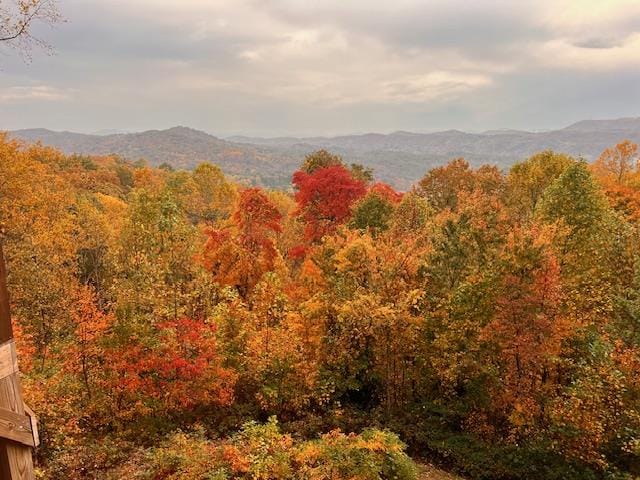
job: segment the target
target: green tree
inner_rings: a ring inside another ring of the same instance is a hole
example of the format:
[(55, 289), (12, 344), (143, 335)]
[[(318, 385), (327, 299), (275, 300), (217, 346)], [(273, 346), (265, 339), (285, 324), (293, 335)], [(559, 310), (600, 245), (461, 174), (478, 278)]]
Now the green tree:
[(627, 256), (625, 245), (629, 240), (627, 228), (609, 207), (605, 197), (584, 162), (577, 162), (569, 166), (545, 191), (536, 208), (536, 215), (542, 222), (555, 225), (557, 229), (555, 242), (570, 309), (573, 315), (583, 317), (582, 322), (591, 323), (607, 317), (612, 311), (616, 290), (632, 271), (632, 259)]
[(534, 155), (525, 161), (514, 164), (511, 168), (507, 177), (507, 203), (521, 218), (530, 218), (533, 214), (538, 203), (547, 187), (571, 165), (576, 162), (571, 157), (548, 150)]
[(389, 226), (389, 222), (394, 209), (392, 203), (375, 192), (370, 192), (354, 206), (352, 217), (350, 224), (351, 226), (360, 230), (370, 230), (374, 235), (379, 232), (386, 230)]
[(345, 166), (341, 156), (330, 153), (327, 150), (321, 149), (306, 156), (300, 169), (308, 174), (311, 174), (317, 170), (333, 166), (340, 165)]

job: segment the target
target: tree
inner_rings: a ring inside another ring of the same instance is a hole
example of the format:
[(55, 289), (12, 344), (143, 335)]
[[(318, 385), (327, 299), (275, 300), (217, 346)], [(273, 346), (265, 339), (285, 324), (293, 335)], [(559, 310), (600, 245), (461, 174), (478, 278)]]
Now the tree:
[[(63, 332), (68, 321), (69, 303), (74, 288), (77, 253), (73, 234), (76, 224), (74, 216), (71, 212), (75, 209), (73, 193), (68, 182), (57, 173), (56, 161), (61, 159), (60, 153), (38, 146), (26, 148), (14, 141), (7, 141), (5, 134), (0, 134), (0, 225), (3, 231), (6, 257), (10, 272), (9, 279), (15, 316), (37, 344), (38, 367), (43, 369), (53, 346)], [(42, 155), (53, 161), (49, 164), (40, 161)]]
[(615, 147), (605, 149), (593, 166), (596, 172), (607, 176), (611, 176), (617, 184), (623, 184), (627, 182), (632, 174), (638, 172), (640, 159), (638, 156), (638, 145), (628, 140), (618, 143)]
[(498, 198), (476, 190), (471, 195), (462, 195), (456, 211), (444, 210), (436, 220), (436, 230), (433, 235), (432, 246), (426, 257), (420, 273), (424, 280), (425, 335), (428, 340), (424, 349), (430, 366), (429, 378), (437, 385), (438, 394), (465, 401), (469, 385), (474, 384), (486, 369), (481, 353), (482, 348), (481, 333), (491, 319), (496, 300), (498, 278), (495, 269), (500, 252), (506, 240), (510, 227), (505, 209)]
[(112, 299), (118, 312), (118, 320), (133, 328), (160, 321), (173, 320), (186, 316), (195, 317), (194, 311), (202, 308), (201, 299), (196, 293), (202, 288), (208, 288), (201, 275), (205, 273), (200, 264), (193, 262), (193, 257), (202, 247), (203, 240), (198, 230), (189, 223), (174, 196), (167, 190), (157, 192), (144, 189), (135, 189), (129, 199), (129, 208), (113, 253), (113, 278), (110, 283)]
[(413, 191), (404, 195), (399, 203), (396, 207), (391, 219), (392, 232), (399, 237), (406, 238), (410, 235), (419, 235), (424, 229), (433, 212), (427, 200)]
[(262, 249), (269, 258), (275, 257), (275, 246), (269, 235), (281, 231), (281, 225), (282, 215), (268, 197), (258, 188), (251, 188), (241, 192), (238, 204), (233, 214), (232, 218), (239, 231), (240, 242), (245, 249), (253, 255), (258, 255)]
[(196, 221), (203, 221), (209, 225), (213, 224), (216, 220), (227, 218), (230, 214), (237, 196), (236, 189), (227, 180), (219, 167), (208, 163), (200, 163), (192, 173), (192, 179), (196, 187), (196, 191), (194, 195), (187, 199), (187, 205), (189, 213), (194, 216)]
[(300, 170), (308, 174), (312, 174), (317, 170), (324, 168), (335, 166), (344, 166), (342, 158), (338, 155), (332, 154), (326, 150), (321, 149), (306, 156)]
[(242, 355), (242, 379), (246, 381), (242, 389), (251, 394), (263, 411), (280, 416), (291, 415), (298, 415), (314, 402), (318, 404), (323, 401), (315, 396), (318, 380), (317, 351), (319, 347), (318, 326), (313, 324), (302, 312), (298, 312), (293, 303), (283, 291), (281, 278), (275, 271), (264, 275), (253, 291), (249, 300), (250, 309), (244, 327), (245, 343)]
[(351, 174), (354, 178), (359, 180), (368, 185), (373, 179), (373, 168), (368, 168), (360, 164), (352, 163), (350, 167)]
[(600, 189), (584, 162), (577, 162), (567, 168), (545, 191), (536, 209), (536, 216), (544, 224), (554, 224), (557, 228), (554, 245), (557, 250), (564, 283), (568, 293), (568, 299), (576, 319), (581, 318), (582, 322), (597, 323), (608, 315), (613, 307), (613, 295), (625, 277), (631, 273), (632, 261), (625, 257), (624, 244), (626, 240), (625, 227), (613, 213)]
[[(28, 55), (33, 47), (50, 48), (46, 42), (32, 34), (32, 28), (34, 23), (41, 22), (49, 25), (53, 25), (62, 21), (62, 18), (58, 10), (56, 0), (10, 0), (3, 5), (0, 3), (0, 44), (3, 43), (10, 45), (26, 55)], [(7, 6), (6, 3), (12, 3)]]
[(73, 336), (65, 352), (64, 365), (65, 373), (76, 377), (82, 382), (87, 399), (92, 399), (97, 381), (95, 377), (99, 375), (100, 365), (104, 358), (104, 350), (101, 344), (105, 339), (107, 331), (113, 327), (114, 319), (112, 314), (101, 311), (97, 305), (97, 297), (90, 287), (81, 287), (76, 294), (71, 315), (73, 332)]
[(533, 214), (538, 203), (547, 187), (571, 165), (576, 161), (571, 157), (548, 150), (534, 155), (525, 161), (513, 165), (509, 171), (507, 178), (507, 205), (523, 218), (530, 218)]
[(366, 188), (363, 182), (354, 178), (348, 170), (342, 165), (335, 165), (317, 169), (310, 174), (304, 171), (296, 171), (293, 176), (293, 183), (296, 188), (295, 198), (298, 205), (298, 213), (306, 223), (305, 230), (305, 238), (310, 241), (317, 241), (325, 235), (334, 231), (337, 226), (347, 220), (351, 213), (351, 206), (366, 193)]
[(275, 246), (274, 234), (280, 232), (282, 215), (266, 195), (259, 188), (249, 188), (241, 192), (229, 225), (225, 228), (207, 230), (208, 238), (203, 256), (205, 265), (219, 283), (236, 287), (242, 296), (246, 298), (265, 272), (273, 269), (278, 252)]
[[(306, 156), (300, 169), (306, 173), (310, 174), (320, 169), (339, 165), (347, 168), (341, 156), (328, 152), (327, 150), (321, 149)], [(357, 163), (351, 163), (349, 170), (354, 178), (361, 181), (366, 184), (370, 183), (373, 179), (373, 170)]]
[(490, 362), (495, 363), (499, 378), (494, 388), (491, 410), (498, 411), (507, 419), (509, 426), (508, 435), (514, 439), (533, 434), (546, 423), (545, 408), (553, 402), (560, 390), (559, 379), (559, 357), (562, 350), (562, 342), (571, 334), (566, 319), (562, 317), (562, 297), (559, 265), (553, 254), (549, 235), (539, 227), (515, 229), (510, 233), (504, 249), (500, 256), (500, 280), (497, 287), (494, 316), (483, 330), (482, 337), (492, 343)]
[(181, 318), (159, 323), (148, 328), (145, 335), (121, 338), (119, 342), (112, 342), (107, 354), (107, 387), (121, 408), (113, 412), (114, 419), (129, 420), (138, 415), (178, 415), (196, 408), (206, 408), (210, 406), (222, 406), (230, 404), (233, 398), (233, 387), (236, 377), (233, 371), (224, 367), (216, 337), (216, 325), (206, 321)]
[(607, 148), (598, 159), (590, 167), (602, 186), (611, 206), (630, 220), (636, 222), (640, 219), (640, 170), (638, 148), (636, 144), (626, 140), (611, 148)]
[(369, 191), (377, 194), (388, 201), (393, 204), (397, 204), (403, 199), (403, 194), (395, 190), (389, 185), (383, 182), (377, 182), (370, 187)]
[(462, 158), (458, 158), (441, 167), (431, 169), (418, 183), (417, 192), (428, 200), (431, 206), (438, 211), (448, 208), (455, 210), (460, 194), (469, 193), (477, 189), (488, 194), (493, 194), (502, 189), (503, 179), (499, 170), (495, 167), (485, 165), (473, 171), (468, 162)]
[(373, 234), (388, 229), (390, 218), (394, 208), (392, 203), (376, 192), (372, 191), (361, 200), (354, 206), (352, 218), (350, 224), (353, 227), (362, 230), (370, 230)]

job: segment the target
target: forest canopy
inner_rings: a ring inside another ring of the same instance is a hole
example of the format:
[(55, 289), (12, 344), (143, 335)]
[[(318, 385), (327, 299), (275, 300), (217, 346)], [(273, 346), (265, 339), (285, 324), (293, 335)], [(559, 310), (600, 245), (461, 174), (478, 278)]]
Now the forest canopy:
[(432, 458), (472, 478), (632, 478), (640, 473), (640, 178), (637, 146), (627, 141), (610, 147), (593, 164), (551, 151), (538, 153), (503, 172), (490, 165), (473, 168), (462, 158), (430, 170), (411, 190), (401, 193), (375, 179), (375, 173), (323, 150), (302, 160), (289, 191), (267, 190), (234, 183), (216, 166), (205, 162), (192, 171), (132, 164), (116, 156), (69, 156), (42, 145), (24, 145), (0, 134), (0, 219), (26, 401), (40, 418), (42, 443), (36, 458), (41, 478), (259, 479), (413, 479), (417, 473), (407, 453)]

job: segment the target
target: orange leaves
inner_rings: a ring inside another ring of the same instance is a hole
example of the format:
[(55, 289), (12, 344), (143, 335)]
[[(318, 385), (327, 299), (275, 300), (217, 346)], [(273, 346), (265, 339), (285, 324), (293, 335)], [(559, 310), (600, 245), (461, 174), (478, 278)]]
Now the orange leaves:
[(281, 231), (281, 215), (277, 208), (260, 189), (253, 188), (242, 191), (232, 217), (232, 223), (224, 229), (206, 229), (208, 237), (203, 256), (204, 264), (221, 284), (235, 286), (243, 296), (247, 296), (258, 281), (264, 272), (272, 270), (278, 253), (275, 246), (274, 235)]
[(611, 206), (633, 222), (637, 222), (640, 218), (640, 157), (638, 153), (638, 145), (626, 140), (611, 148), (607, 148), (590, 167), (600, 182)]
[(96, 294), (91, 288), (84, 286), (79, 289), (73, 304), (71, 315), (72, 324), (74, 328), (74, 338), (67, 349), (63, 364), (67, 374), (74, 375), (81, 380), (87, 397), (91, 398), (95, 384), (101, 376), (100, 365), (104, 357), (104, 351), (102, 343), (110, 330), (113, 326), (115, 319), (111, 313), (106, 313), (98, 308)]
[[(401, 195), (384, 183), (371, 183), (370, 172), (360, 167), (345, 168), (340, 159), (322, 151), (293, 176), (296, 194), (233, 186), (213, 165), (202, 165), (194, 173), (137, 167), (112, 158), (69, 158), (41, 148), (28, 150), (0, 138), (0, 220), (6, 228), (12, 290), (26, 390), (47, 424), (46, 454), (109, 432), (117, 440), (143, 434), (143, 441), (158, 442), (157, 431), (186, 426), (195, 416), (213, 437), (255, 415), (277, 414), (293, 429), (310, 418), (308, 429), (327, 430), (356, 418), (402, 425), (408, 435), (436, 444), (428, 427), (437, 419), (438, 434), (474, 434), (494, 443), (550, 445), (561, 455), (603, 468), (635, 458), (640, 430), (638, 326), (640, 280), (635, 226), (613, 214), (585, 165), (547, 151), (511, 169), (507, 183), (495, 167), (472, 168), (461, 159), (427, 173), (417, 190)], [(379, 461), (402, 455), (402, 445), (379, 431), (349, 436), (336, 431), (300, 447), (274, 425), (249, 424), (220, 448), (203, 436), (174, 435), (169, 446), (157, 449), (158, 476), (283, 478), (300, 468), (311, 478), (379, 478)], [(611, 203), (629, 219), (640, 218), (640, 198), (633, 149), (627, 145), (609, 153), (594, 167)]]
[(238, 433), (227, 439), (212, 441), (205, 439), (200, 431), (188, 434), (177, 432), (144, 454), (143, 465), (135, 465), (137, 474), (132, 473), (126, 478), (132, 478), (144, 475), (157, 479), (188, 480), (206, 478), (216, 479), (289, 480), (376, 480), (381, 479), (414, 480), (417, 476), (416, 466), (405, 453), (406, 446), (392, 433), (374, 429), (367, 429), (358, 435), (343, 433), (339, 430), (333, 430), (317, 439), (304, 441), (281, 432), (275, 417), (270, 417), (267, 423), (261, 424), (252, 421), (244, 424)]
[(458, 158), (441, 167), (437, 167), (429, 171), (418, 184), (418, 193), (426, 198), (435, 210), (455, 209), (460, 195), (478, 190), (490, 195), (500, 191), (504, 181), (499, 171), (496, 167), (485, 165), (473, 171), (468, 162), (462, 158)]
[(282, 216), (277, 208), (259, 188), (244, 189), (240, 194), (240, 198), (232, 217), (240, 233), (239, 238), (242, 246), (251, 253), (256, 254), (262, 249), (271, 260), (275, 257), (274, 241), (270, 238), (270, 234), (280, 232)]
[(385, 183), (381, 182), (377, 182), (370, 187), (369, 191), (377, 194), (381, 197), (394, 204), (398, 203), (402, 200), (403, 196), (402, 194), (394, 190), (392, 187)]
[(493, 344), (498, 353), (500, 373), (495, 402), (497, 408), (504, 408), (509, 419), (516, 431), (529, 428), (538, 423), (544, 404), (550, 401), (556, 393), (558, 372), (556, 359), (560, 355), (562, 343), (570, 333), (570, 327), (561, 312), (561, 283), (559, 266), (544, 235), (536, 226), (528, 230), (518, 229), (511, 233), (502, 254), (502, 279), (498, 289), (495, 314), (483, 331), (482, 337)]
[(605, 149), (599, 158), (592, 166), (597, 175), (608, 177), (615, 182), (619, 184), (623, 184), (629, 182), (632, 175), (637, 174), (640, 160), (638, 156), (638, 145), (628, 140), (618, 143), (615, 147)]

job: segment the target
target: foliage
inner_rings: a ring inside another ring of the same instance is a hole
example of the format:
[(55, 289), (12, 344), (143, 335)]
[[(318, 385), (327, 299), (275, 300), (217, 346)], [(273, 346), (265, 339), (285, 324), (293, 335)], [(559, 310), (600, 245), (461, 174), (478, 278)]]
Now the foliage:
[(354, 207), (351, 224), (355, 228), (362, 230), (370, 230), (374, 232), (386, 230), (388, 226), (393, 209), (393, 204), (376, 192), (372, 191), (357, 204)]
[(160, 446), (152, 449), (146, 454), (145, 465), (130, 478), (149, 479), (193, 480), (200, 479), (223, 480), (233, 478), (239, 479), (292, 480), (348, 480), (415, 480), (416, 468), (404, 452), (404, 446), (395, 435), (379, 430), (366, 430), (360, 435), (351, 434), (346, 435), (336, 430), (314, 441), (297, 442), (289, 435), (281, 433), (275, 420), (271, 418), (266, 424), (246, 423), (237, 434), (227, 441), (211, 442), (205, 439), (201, 431), (188, 434), (180, 432), (173, 435)]
[(237, 186), (215, 166), (206, 163), (191, 171), (128, 163), (114, 156), (66, 156), (48, 147), (23, 145), (0, 135), (0, 225), (6, 254), (25, 398), (39, 416), (43, 443), (37, 454), (43, 478), (241, 478), (370, 479), (415, 478), (415, 471), (398, 437), (417, 455), (431, 456), (473, 478), (631, 478), (640, 472), (640, 254), (638, 230), (640, 187), (635, 146), (624, 141), (591, 165), (554, 152), (542, 152), (513, 167), (506, 176), (491, 166), (472, 167), (462, 158), (428, 172), (414, 190), (402, 193), (372, 180), (365, 168), (345, 166), (339, 157), (323, 151), (310, 155), (293, 178), (294, 193)]
[(517, 214), (527, 217), (531, 217), (546, 188), (574, 162), (571, 157), (551, 151), (547, 151), (536, 154), (525, 161), (512, 166), (507, 177), (507, 203)]
[(213, 273), (216, 280), (224, 285), (234, 285), (246, 297), (264, 272), (272, 269), (277, 256), (273, 235), (280, 231), (281, 214), (267, 196), (257, 188), (242, 190), (232, 218), (231, 228), (207, 229), (208, 238), (205, 246), (204, 259), (207, 269)]
[(455, 209), (457, 205), (460, 194), (470, 193), (477, 189), (488, 194), (496, 192), (502, 189), (503, 180), (498, 168), (485, 165), (474, 171), (462, 157), (452, 161), (445, 166), (433, 168), (418, 182), (418, 192), (429, 201), (430, 205), (436, 210)]
[(366, 190), (363, 182), (352, 177), (349, 171), (341, 165), (334, 165), (314, 170), (310, 174), (304, 171), (295, 172), (293, 176), (293, 183), (297, 190), (295, 196), (298, 207), (298, 213), (304, 220), (306, 224), (305, 231), (306, 240), (313, 241), (320, 240), (324, 235), (332, 233), (338, 225), (344, 222), (349, 217), (351, 207), (355, 201), (364, 196)]

